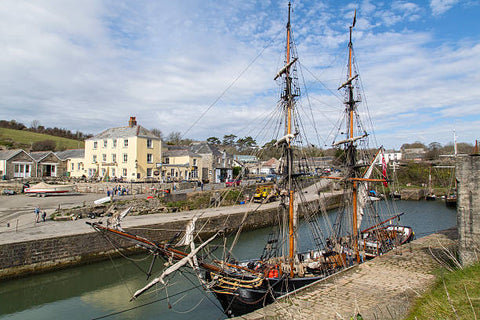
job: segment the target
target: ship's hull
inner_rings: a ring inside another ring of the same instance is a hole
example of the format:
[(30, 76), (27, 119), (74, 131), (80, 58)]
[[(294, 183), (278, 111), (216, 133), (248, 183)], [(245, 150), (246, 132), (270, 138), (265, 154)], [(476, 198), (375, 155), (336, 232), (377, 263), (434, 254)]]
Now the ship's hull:
[(446, 197), (445, 199), (445, 203), (447, 207), (455, 208), (457, 205), (457, 198), (455, 197)]
[[(234, 290), (226, 290), (219, 286), (214, 286), (212, 290), (224, 310), (225, 314), (230, 317), (239, 316), (253, 311), (272, 303), (277, 298), (295, 290), (303, 287), (321, 279), (325, 278), (325, 276), (313, 276), (315, 277), (291, 278), (282, 277), (278, 278), (266, 278), (260, 286), (256, 288), (251, 288), (239, 287)], [(208, 271), (206, 277), (208, 281), (210, 276)]]

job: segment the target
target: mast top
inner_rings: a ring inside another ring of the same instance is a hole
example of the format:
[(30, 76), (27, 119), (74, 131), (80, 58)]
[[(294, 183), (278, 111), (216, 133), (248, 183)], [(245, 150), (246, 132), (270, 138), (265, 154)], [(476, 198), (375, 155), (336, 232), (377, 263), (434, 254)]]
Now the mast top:
[(288, 6), (288, 16), (287, 27), (289, 30), (290, 26), (290, 16), (291, 8), (291, 4), (289, 1)]
[(352, 30), (355, 26), (356, 22), (356, 10), (355, 8), (352, 24), (349, 29), (350, 29), (350, 36), (349, 47), (353, 46), (352, 45)]

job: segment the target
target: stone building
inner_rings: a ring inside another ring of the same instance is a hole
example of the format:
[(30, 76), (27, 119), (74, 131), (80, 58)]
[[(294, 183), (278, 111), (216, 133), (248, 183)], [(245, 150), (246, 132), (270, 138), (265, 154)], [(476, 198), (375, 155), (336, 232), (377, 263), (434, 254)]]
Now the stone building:
[(35, 161), (35, 177), (62, 177), (66, 176), (66, 162), (61, 160), (56, 154), (51, 151), (38, 151), (36, 152), (31, 152), (30, 155)]
[(457, 191), (458, 193), (457, 220), (457, 224), (459, 236), (459, 240), (460, 262), (464, 265), (468, 265), (478, 260), (480, 256), (480, 155), (470, 155), (457, 158), (456, 167), (456, 177), (458, 185)]
[(189, 146), (190, 151), (201, 156), (201, 162), (200, 167), (203, 168), (199, 172), (199, 176), (203, 181), (207, 181), (215, 183), (225, 182), (228, 179), (233, 178), (233, 166), (234, 160), (232, 155), (228, 154), (225, 150), (221, 151), (216, 147), (205, 142), (194, 142)]
[(22, 178), (26, 178), (35, 177), (35, 161), (28, 153), (21, 149), (14, 149), (10, 150), (0, 150), (0, 178), (3, 179)]

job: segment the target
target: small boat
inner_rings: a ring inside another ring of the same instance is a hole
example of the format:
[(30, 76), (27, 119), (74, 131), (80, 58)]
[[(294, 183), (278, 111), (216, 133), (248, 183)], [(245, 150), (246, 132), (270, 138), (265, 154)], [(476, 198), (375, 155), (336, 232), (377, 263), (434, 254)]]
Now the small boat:
[(47, 184), (47, 183), (42, 182), (24, 189), (24, 193), (31, 196), (34, 195), (43, 197), (49, 195), (57, 195), (62, 194), (69, 193), (74, 191), (74, 186), (72, 185)]

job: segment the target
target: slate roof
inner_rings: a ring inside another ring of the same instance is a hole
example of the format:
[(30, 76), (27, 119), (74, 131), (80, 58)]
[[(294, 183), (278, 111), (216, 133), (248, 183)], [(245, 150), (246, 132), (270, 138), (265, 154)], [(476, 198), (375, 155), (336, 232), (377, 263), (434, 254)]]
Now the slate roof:
[(51, 154), (55, 155), (60, 161), (60, 159), (56, 154), (51, 151), (37, 151), (35, 152), (30, 152), (30, 156), (37, 162), (41, 161), (42, 160)]
[(160, 138), (152, 133), (147, 129), (139, 125), (131, 127), (130, 126), (122, 127), (111, 128), (104, 131), (86, 140), (96, 140), (105, 139), (118, 138), (139, 137), (160, 140)]
[(186, 156), (195, 157), (199, 157), (201, 156), (187, 149), (178, 149), (176, 150), (168, 150), (163, 152), (162, 156), (165, 157), (173, 157)]
[(85, 156), (85, 150), (83, 149), (70, 149), (68, 150), (60, 151), (55, 153), (60, 160), (64, 161), (68, 159), (75, 158), (84, 158)]
[(24, 152), (26, 152), (22, 149), (11, 149), (9, 150), (0, 150), (0, 160), (8, 160), (13, 157), (17, 155), (19, 153), (23, 151)]
[(206, 142), (196, 142), (198, 143), (193, 143), (190, 145), (190, 149), (193, 153), (202, 154), (212, 154), (216, 156), (222, 156), (222, 153), (215, 146), (211, 145)]

